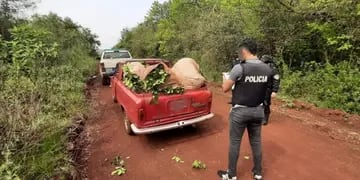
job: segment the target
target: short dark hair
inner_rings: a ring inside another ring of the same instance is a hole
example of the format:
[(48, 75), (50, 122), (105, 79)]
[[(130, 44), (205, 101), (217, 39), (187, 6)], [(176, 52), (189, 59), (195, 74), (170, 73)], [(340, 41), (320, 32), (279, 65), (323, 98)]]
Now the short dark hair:
[(256, 55), (257, 53), (257, 44), (255, 40), (251, 38), (247, 38), (243, 40), (239, 46), (239, 48), (246, 48), (251, 54)]

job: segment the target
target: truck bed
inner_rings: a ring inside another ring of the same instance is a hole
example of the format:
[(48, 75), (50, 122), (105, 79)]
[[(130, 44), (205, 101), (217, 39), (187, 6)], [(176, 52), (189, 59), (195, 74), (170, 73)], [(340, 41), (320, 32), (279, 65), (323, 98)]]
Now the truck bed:
[(212, 94), (206, 86), (195, 90), (186, 90), (183, 94), (169, 95), (159, 95), (157, 103), (151, 103), (152, 98), (152, 94), (137, 94), (126, 87), (122, 81), (122, 77), (121, 74), (117, 74), (111, 79), (112, 87), (112, 94), (122, 108), (126, 113), (127, 117), (132, 124), (132, 128), (134, 132), (140, 134), (159, 131), (164, 126), (173, 124), (171, 128), (175, 128), (179, 126), (183, 126), (209, 119), (214, 115), (211, 112)]

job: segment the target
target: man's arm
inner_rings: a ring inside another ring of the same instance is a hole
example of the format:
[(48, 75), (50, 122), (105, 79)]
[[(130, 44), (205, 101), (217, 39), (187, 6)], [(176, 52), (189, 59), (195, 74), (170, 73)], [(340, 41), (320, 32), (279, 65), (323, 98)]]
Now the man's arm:
[(232, 87), (239, 78), (241, 78), (242, 74), (242, 68), (240, 64), (238, 64), (234, 66), (230, 73), (230, 75), (229, 79), (224, 81), (222, 86), (223, 90), (224, 93), (225, 91), (225, 93), (231, 90)]
[(225, 80), (227, 81), (223, 82), (222, 88), (224, 93), (227, 93), (230, 89), (231, 91), (231, 89), (235, 82), (232, 80)]

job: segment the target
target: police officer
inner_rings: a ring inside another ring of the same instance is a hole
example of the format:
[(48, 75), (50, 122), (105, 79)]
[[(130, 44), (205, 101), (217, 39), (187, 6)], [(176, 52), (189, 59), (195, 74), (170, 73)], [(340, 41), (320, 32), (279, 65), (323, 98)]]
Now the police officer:
[(239, 51), (239, 58), (242, 59), (241, 63), (234, 66), (230, 73), (230, 78), (223, 83), (223, 91), (226, 92), (230, 91), (232, 87), (235, 83), (235, 87), (232, 91), (232, 108), (230, 114), (230, 142), (228, 158), (228, 171), (219, 170), (218, 173), (222, 180), (236, 180), (237, 170), (237, 165), (242, 137), (244, 133), (245, 129), (247, 129), (252, 150), (254, 162), (253, 174), (255, 180), (262, 180), (262, 159), (261, 132), (262, 122), (264, 118), (264, 108), (263, 103), (265, 99), (267, 88), (271, 86), (270, 78), (272, 77), (272, 71), (270, 67), (258, 59), (257, 55), (257, 45), (255, 41), (251, 39), (246, 39), (241, 43)]
[(232, 64), (231, 68), (233, 68), (233, 67), (241, 62), (239, 58), (238, 52), (236, 52), (236, 55), (235, 53), (232, 59)]
[(271, 88), (268, 88), (267, 90), (265, 99), (264, 104), (264, 110), (265, 116), (264, 120), (263, 125), (267, 125), (269, 121), (269, 117), (271, 112), (270, 108), (271, 102), (271, 98), (274, 97), (275, 97), (279, 90), (280, 84), (280, 75), (276, 67), (274, 58), (272, 56), (268, 55), (263, 55), (261, 59), (264, 63), (268, 64), (270, 68), (271, 68), (273, 72), (273, 76), (271, 78), (272, 83)]

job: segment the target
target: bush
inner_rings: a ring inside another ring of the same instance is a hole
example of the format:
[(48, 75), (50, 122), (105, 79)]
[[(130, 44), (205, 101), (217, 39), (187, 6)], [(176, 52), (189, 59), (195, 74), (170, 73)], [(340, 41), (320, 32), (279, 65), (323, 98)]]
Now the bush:
[[(359, 14), (359, 6), (353, 1), (346, 0), (334, 1), (291, 1), (279, 3), (278, 1), (256, 1), (244, 0), (240, 1), (218, 0), (199, 1), (178, 0), (161, 3), (154, 2), (143, 22), (132, 29), (125, 29), (122, 33), (122, 38), (117, 45), (118, 48), (127, 48), (131, 50), (134, 56), (141, 57), (155, 56), (175, 60), (184, 57), (191, 57), (197, 60), (203, 74), (209, 81), (221, 81), (221, 72), (230, 71), (230, 66), (241, 39), (251, 37), (259, 41), (259, 55), (267, 54), (279, 57), (283, 65), (282, 93), (288, 96), (305, 99), (323, 106), (333, 108), (340, 108), (350, 112), (359, 112), (358, 86), (359, 80), (360, 54), (360, 38), (358, 18)], [(315, 63), (328, 64), (320, 66)]]
[[(86, 103), (83, 93), (84, 81), (86, 77), (94, 72), (95, 62), (89, 54), (89, 48), (76, 44), (66, 47), (66, 52), (53, 37), (53, 33), (39, 26), (35, 26), (31, 23), (16, 27), (11, 30), (12, 40), (6, 42), (0, 41), (1, 45), (9, 49), (10, 54), (0, 54), (0, 61), (4, 66), (0, 67), (0, 135), (0, 177), (6, 177), (10, 179), (47, 179), (57, 175), (65, 174), (70, 172), (71, 165), (65, 146), (67, 142), (66, 129), (71, 123), (71, 117), (86, 110)], [(79, 34), (83, 33), (78, 29), (66, 29), (70, 31), (74, 31)], [(86, 39), (79, 37), (82, 44), (88, 43)], [(64, 61), (65, 57), (72, 57)]]
[(298, 71), (294, 72), (284, 71), (284, 77), (282, 83), (282, 93), (297, 98), (303, 97), (306, 100), (315, 103), (320, 106), (333, 108), (342, 109), (348, 112), (360, 113), (360, 72), (359, 68), (348, 66), (350, 65), (344, 62), (336, 65), (326, 64), (323, 66), (311, 62), (303, 72)]

